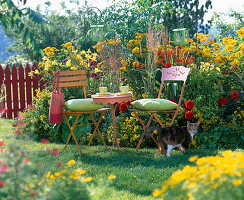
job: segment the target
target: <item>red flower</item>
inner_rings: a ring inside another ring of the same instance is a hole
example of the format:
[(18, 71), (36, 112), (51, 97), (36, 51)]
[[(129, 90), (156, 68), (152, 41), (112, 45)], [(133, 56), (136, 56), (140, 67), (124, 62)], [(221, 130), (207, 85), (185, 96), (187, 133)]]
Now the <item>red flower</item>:
[(192, 111), (187, 111), (185, 114), (185, 118), (188, 120), (192, 119), (194, 115)]
[(24, 158), (24, 162), (26, 165), (29, 161), (29, 159), (28, 158)]
[(0, 142), (0, 146), (4, 146), (5, 144), (5, 142), (1, 140)]
[(41, 140), (42, 144), (48, 144), (48, 140), (46, 138), (42, 138)]
[(33, 197), (37, 196), (36, 195), (36, 193), (32, 192), (30, 192), (30, 196)]
[(5, 184), (5, 182), (4, 181), (0, 181), (0, 185), (2, 188)]
[(126, 103), (121, 103), (119, 106), (120, 113), (121, 112), (125, 112), (127, 110), (127, 106)]
[(157, 51), (157, 56), (160, 56), (161, 54), (160, 50), (158, 53)]
[(231, 90), (230, 96), (232, 100), (237, 100), (239, 97), (239, 92), (235, 90), (233, 90), (232, 92)]
[(4, 114), (8, 112), (8, 108), (7, 110), (4, 106), (0, 111), (0, 113)]
[(57, 165), (60, 169), (63, 165), (60, 161)]
[(173, 65), (171, 63), (167, 63), (163, 65), (165, 68), (169, 68)]
[(169, 101), (176, 103), (176, 100), (174, 99), (169, 99)]
[(8, 166), (9, 165), (5, 164), (1, 167), (0, 168), (0, 173), (4, 173), (7, 169), (8, 171)]
[(194, 102), (191, 100), (187, 100), (189, 101), (185, 102), (185, 108), (189, 110), (193, 108), (194, 106)]
[(224, 70), (223, 74), (224, 73), (226, 75), (230, 74), (229, 73), (229, 71), (228, 70)]
[(53, 154), (54, 156), (58, 156), (59, 154), (59, 148), (58, 150), (57, 148), (53, 150)]
[(226, 97), (222, 97), (218, 102), (218, 106), (225, 105), (228, 103), (228, 98)]

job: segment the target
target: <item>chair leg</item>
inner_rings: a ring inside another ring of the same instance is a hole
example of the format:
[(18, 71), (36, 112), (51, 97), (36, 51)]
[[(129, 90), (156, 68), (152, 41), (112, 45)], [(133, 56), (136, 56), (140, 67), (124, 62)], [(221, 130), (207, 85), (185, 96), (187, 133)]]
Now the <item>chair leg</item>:
[[(145, 134), (148, 128), (151, 123), (153, 116), (152, 114), (149, 120), (147, 126), (146, 124), (146, 128), (145, 126), (142, 122), (142, 124), (144, 127), (144, 131), (138, 144), (135, 151), (136, 154), (141, 144)], [(136, 117), (139, 118), (137, 114), (136, 113)], [(140, 121), (142, 120), (137, 119)]]
[(73, 137), (78, 148), (81, 155), (82, 155), (82, 152), (78, 143), (73, 132), (78, 120), (80, 115), (77, 115), (77, 117), (73, 126), (72, 128), (69, 123), (66, 115), (64, 115), (67, 123), (70, 130), (70, 134), (65, 146), (64, 148), (65, 150), (67, 146), (72, 135), (72, 137)]
[(103, 116), (106, 111), (105, 111), (103, 112), (102, 112), (98, 122), (96, 122), (92, 114), (90, 114), (93, 121), (95, 125), (95, 130), (94, 130), (92, 135), (88, 144), (88, 148), (89, 147), (94, 136), (96, 132), (97, 131), (106, 149), (107, 149), (107, 147), (103, 137), (99, 129), (99, 125)]

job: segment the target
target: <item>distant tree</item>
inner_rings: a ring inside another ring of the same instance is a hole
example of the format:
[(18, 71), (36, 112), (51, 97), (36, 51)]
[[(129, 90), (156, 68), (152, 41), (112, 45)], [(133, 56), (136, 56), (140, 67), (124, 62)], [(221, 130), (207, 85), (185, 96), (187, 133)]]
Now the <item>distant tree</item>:
[(35, 54), (40, 53), (42, 53), (42, 51), (36, 42), (35, 38), (33, 37), (33, 33), (31, 32), (29, 28), (26, 27), (25, 20), (27, 18), (36, 24), (40, 24), (44, 21), (43, 20), (42, 16), (38, 14), (29, 8), (20, 8), (22, 4), (23, 5), (26, 4), (27, 0), (18, 0), (18, 5), (14, 5), (16, 4), (11, 0), (1, 0), (0, 3), (0, 25), (2, 25), (3, 26), (5, 31), (8, 31), (14, 29), (19, 33), (23, 33), (22, 36), (26, 46), (30, 46), (32, 50)]
[[(204, 16), (207, 11), (212, 8), (212, 4), (211, 0), (206, 0), (204, 5), (200, 6), (199, 1), (200, 0), (166, 0), (166, 2), (170, 2), (169, 10), (167, 12), (167, 9), (163, 19), (163, 23), (167, 29), (171, 31), (172, 30), (176, 28), (189, 28), (190, 30), (190, 36), (192, 36), (199, 31), (204, 33), (208, 33), (208, 29), (210, 28), (210, 22), (209, 20), (205, 26), (204, 23)], [(163, 1), (164, 0), (150, 0), (152, 5), (156, 4)]]
[[(215, 12), (212, 18), (214, 27), (216, 27), (216, 28), (220, 34), (218, 35), (216, 39), (221, 39), (224, 37), (232, 36), (234, 39), (237, 35), (236, 31), (244, 26), (244, 11), (240, 12), (232, 10), (230, 10), (226, 13), (217, 13)], [(227, 17), (228, 21), (225, 20)], [(231, 18), (231, 23), (230, 21)]]

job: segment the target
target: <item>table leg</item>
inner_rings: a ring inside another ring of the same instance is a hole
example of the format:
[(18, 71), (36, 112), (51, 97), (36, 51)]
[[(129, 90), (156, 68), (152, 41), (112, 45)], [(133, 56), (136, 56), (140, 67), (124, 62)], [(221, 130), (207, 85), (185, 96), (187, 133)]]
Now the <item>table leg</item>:
[(116, 128), (115, 113), (117, 105), (116, 103), (116, 105), (110, 104), (109, 103), (112, 112), (113, 124), (114, 134), (114, 138), (112, 147), (110, 153), (111, 153), (114, 147), (115, 142), (116, 140), (116, 143), (117, 149), (122, 151), (119, 145), (118, 138), (117, 140)]

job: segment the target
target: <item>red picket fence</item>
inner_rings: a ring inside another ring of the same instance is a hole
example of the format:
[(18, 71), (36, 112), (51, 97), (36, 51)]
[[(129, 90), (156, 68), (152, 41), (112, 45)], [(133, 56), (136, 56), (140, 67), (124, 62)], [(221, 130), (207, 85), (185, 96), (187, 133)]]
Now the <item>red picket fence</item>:
[[(35, 73), (33, 77), (28, 76), (29, 72), (37, 70), (37, 66), (35, 62), (31, 68), (28, 63), (25, 68), (21, 65), (17, 68), (14, 63), (12, 67), (12, 72), (7, 64), (5, 71), (1, 65), (0, 66), (0, 89), (3, 83), (5, 84), (5, 98), (2, 104), (2, 108), (4, 106), (7, 110), (6, 114), (3, 115), (3, 117), (11, 119), (17, 117), (19, 111), (25, 111), (23, 110), (27, 108), (27, 106), (32, 104), (33, 98), (36, 94), (36, 90), (38, 89), (42, 90), (44, 87), (43, 81), (39, 81), (41, 77), (40, 77), (36, 74)], [(0, 104), (0, 108), (1, 110), (1, 106)]]

